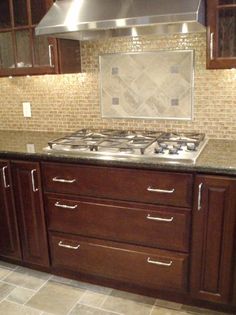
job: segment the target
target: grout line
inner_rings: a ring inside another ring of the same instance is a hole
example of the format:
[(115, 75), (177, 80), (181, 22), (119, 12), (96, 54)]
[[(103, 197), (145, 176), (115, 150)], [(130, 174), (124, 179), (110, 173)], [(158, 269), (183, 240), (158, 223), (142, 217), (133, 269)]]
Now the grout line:
[[(83, 303), (84, 304), (80, 303), (76, 303), (78, 304), (83, 306), (83, 305), (91, 308), (95, 310), (101, 310), (106, 312), (109, 313), (116, 315), (125, 315), (124, 313), (120, 313), (115, 311), (110, 310), (100, 307), (94, 306), (89, 304)], [(66, 314), (69, 315), (69, 314), (70, 313)]]
[(156, 307), (155, 303), (157, 302), (155, 301), (150, 311), (149, 315), (152, 315), (152, 313), (155, 307)]
[(101, 304), (100, 307), (102, 307), (108, 298), (111, 294), (113, 290), (112, 288), (111, 290), (107, 295)]
[(39, 312), (39, 315), (41, 315), (41, 312), (43, 311), (40, 310), (27, 305), (22, 304), (12, 301), (4, 299), (2, 299), (4, 300), (0, 302), (6, 301), (8, 303), (16, 305), (21, 307), (25, 307), (35, 311)]
[(79, 302), (85, 294), (86, 294), (87, 290), (85, 290), (75, 303), (73, 305), (68, 312), (67, 315), (69, 315), (77, 304), (79, 304)]

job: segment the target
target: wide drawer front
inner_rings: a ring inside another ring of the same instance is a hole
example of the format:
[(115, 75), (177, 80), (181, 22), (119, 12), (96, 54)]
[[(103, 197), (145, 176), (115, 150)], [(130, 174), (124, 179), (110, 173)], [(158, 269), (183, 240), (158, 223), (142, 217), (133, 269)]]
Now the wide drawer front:
[(119, 168), (70, 165), (66, 164), (44, 163), (42, 167), (44, 186), (47, 192), (51, 192), (75, 194), (98, 197), (124, 200), (128, 200), (184, 207), (190, 207), (192, 202), (192, 174), (187, 174), (173, 173), (153, 171), (135, 170)]
[(111, 204), (105, 201), (100, 200), (99, 202), (82, 201), (78, 199), (63, 199), (59, 197), (46, 196), (46, 208), (48, 227), (51, 230), (62, 232), (107, 239), (110, 240), (121, 241), (167, 249), (183, 251), (188, 251), (189, 245), (190, 211), (173, 208), (159, 207), (151, 205), (139, 205), (138, 208), (129, 203), (124, 203), (114, 202)]
[(153, 288), (158, 288), (179, 291), (186, 291), (188, 260), (188, 255), (154, 249), (127, 245), (111, 242), (60, 234), (51, 234), (50, 239), (52, 266), (57, 268), (71, 270), (79, 272), (127, 282)]

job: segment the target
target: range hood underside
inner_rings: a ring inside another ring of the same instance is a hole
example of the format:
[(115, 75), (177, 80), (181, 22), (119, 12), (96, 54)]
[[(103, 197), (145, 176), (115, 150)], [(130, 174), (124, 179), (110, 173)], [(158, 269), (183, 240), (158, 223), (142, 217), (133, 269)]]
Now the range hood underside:
[(156, 35), (166, 35), (171, 34), (201, 32), (205, 32), (205, 27), (204, 27), (198, 23), (192, 22), (187, 23), (185, 21), (183, 24), (177, 23), (179, 24), (164, 24), (145, 26), (137, 27), (133, 27), (116, 29), (100, 30), (78, 31), (58, 33), (49, 33), (46, 35), (58, 38), (76, 40), (93, 40), (114, 37), (119, 37), (126, 36), (130, 37), (133, 36)]

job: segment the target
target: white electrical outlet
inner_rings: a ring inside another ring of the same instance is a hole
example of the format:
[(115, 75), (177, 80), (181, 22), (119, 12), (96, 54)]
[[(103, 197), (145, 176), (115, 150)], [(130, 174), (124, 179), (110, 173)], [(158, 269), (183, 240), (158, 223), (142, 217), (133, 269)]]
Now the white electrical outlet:
[(29, 102), (24, 102), (22, 103), (23, 107), (23, 116), (26, 117), (31, 117), (31, 103)]

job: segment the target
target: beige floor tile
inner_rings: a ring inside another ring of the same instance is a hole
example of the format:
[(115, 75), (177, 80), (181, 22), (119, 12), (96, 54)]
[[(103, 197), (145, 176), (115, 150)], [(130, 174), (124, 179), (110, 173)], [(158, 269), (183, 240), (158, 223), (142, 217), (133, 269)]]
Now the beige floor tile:
[(0, 314), (3, 315), (40, 315), (40, 312), (29, 307), (22, 305), (13, 303), (6, 301), (4, 301), (0, 303)]
[(105, 300), (107, 296), (106, 294), (96, 292), (87, 290), (83, 295), (79, 301), (80, 304), (84, 304), (92, 306), (97, 307), (101, 306), (102, 304)]
[(210, 310), (208, 309), (195, 307), (195, 306), (184, 305), (183, 304), (182, 309), (185, 311), (190, 315), (190, 314), (195, 315), (229, 315), (229, 313), (226, 313), (218, 311)]
[(155, 305), (161, 307), (169, 309), (178, 310), (180, 310), (182, 308), (182, 304), (169, 301), (160, 299), (156, 299)]
[(15, 290), (13, 289), (16, 287), (11, 285), (6, 283), (0, 282), (0, 300), (4, 299), (12, 290)]
[(168, 309), (166, 308), (155, 306), (152, 311), (150, 315), (190, 315), (187, 312), (179, 310)]
[(121, 313), (127, 315), (149, 315), (152, 308), (155, 302), (155, 299), (148, 297), (143, 296), (130, 293), (116, 290), (113, 290), (102, 305), (101, 304), (101, 308), (111, 311)]
[(7, 262), (1, 261), (0, 262), (0, 267), (2, 267), (13, 270), (17, 268), (18, 266)]
[(17, 303), (22, 304), (26, 303), (35, 293), (35, 291), (33, 290), (28, 289), (24, 288), (17, 287), (11, 292), (7, 298), (7, 300)]
[[(117, 315), (117, 313), (112, 312), (96, 308), (91, 307), (89, 306), (78, 304), (77, 304), (69, 314), (70, 315)], [(135, 315), (137, 314), (132, 314)]]
[(51, 279), (53, 281), (66, 284), (70, 284), (72, 281), (71, 279), (58, 276), (54, 275), (53, 275)]
[(84, 290), (50, 280), (27, 302), (27, 305), (40, 310), (51, 313), (60, 315), (64, 315), (68, 313), (76, 302), (77, 302), (84, 292)]
[(110, 294), (112, 290), (111, 288), (101, 286), (88, 283), (80, 281), (72, 280), (71, 280), (70, 284), (76, 287), (82, 288), (82, 289), (96, 292), (104, 294)]
[(8, 276), (9, 274), (13, 272), (12, 270), (5, 268), (0, 267), (0, 278), (1, 280)]
[(49, 274), (33, 270), (27, 268), (19, 267), (18, 269), (14, 271), (5, 278), (4, 277), (4, 281), (8, 282), (8, 283), (34, 290), (40, 289), (39, 288), (52, 276)]

